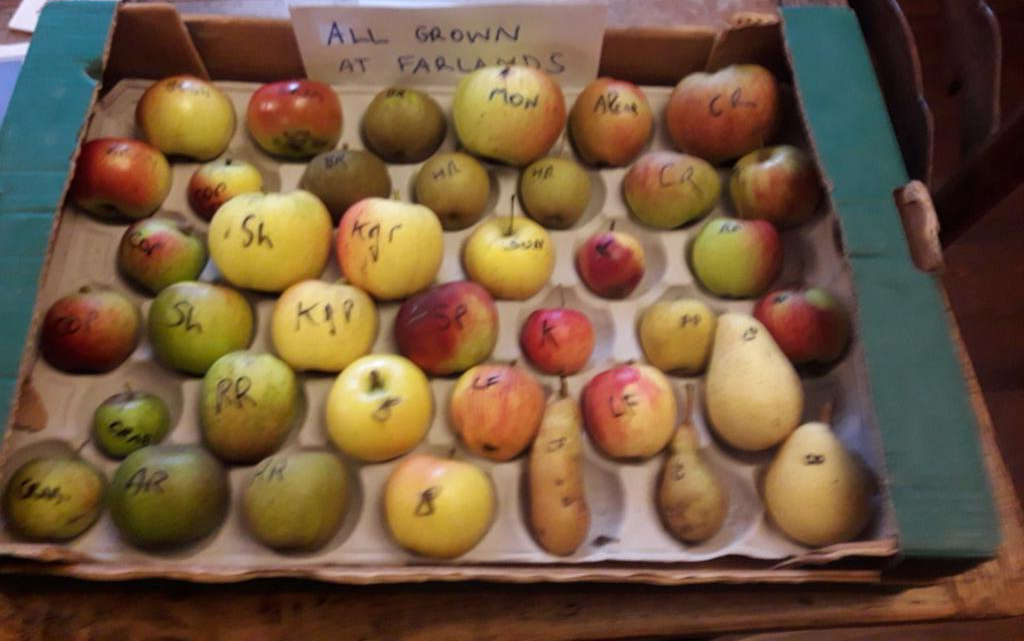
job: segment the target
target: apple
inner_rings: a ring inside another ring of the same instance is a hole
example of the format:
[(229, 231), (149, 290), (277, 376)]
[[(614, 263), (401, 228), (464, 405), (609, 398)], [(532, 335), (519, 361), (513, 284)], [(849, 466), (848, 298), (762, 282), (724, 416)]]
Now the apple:
[(630, 167), (623, 181), (622, 189), (625, 200), (632, 214), (643, 223), (662, 229), (671, 229), (707, 215), (718, 202), (721, 189), (721, 181), (715, 168), (705, 161), (694, 156), (667, 151), (647, 153)]
[(428, 207), (438, 216), (444, 229), (449, 231), (463, 229), (477, 222), (485, 210), (490, 196), (491, 188), (490, 176), (480, 162), (467, 154), (459, 152), (449, 152), (433, 155), (418, 171), (414, 186), (415, 201)]
[(7, 481), (2, 498), (4, 520), (15, 533), (27, 539), (39, 541), (66, 541), (79, 536), (95, 523), (103, 509), (106, 480), (101, 471), (83, 460), (68, 454), (33, 459), (20, 466)]
[(617, 167), (626, 165), (637, 156), (650, 139), (653, 127), (652, 111), (642, 90), (633, 83), (602, 76), (588, 84), (578, 96), (570, 112), (568, 120), (571, 136), (577, 152), (585, 163), (592, 165)]
[(777, 81), (770, 71), (757, 64), (730, 65), (714, 73), (693, 73), (683, 78), (674, 89), (665, 110), (665, 118), (670, 136), (678, 149), (716, 163), (736, 158), (766, 145), (775, 133), (780, 119), (779, 91)]
[(206, 247), (202, 239), (196, 235), (191, 227), (170, 219), (150, 218), (136, 222), (126, 230), (120, 241), (117, 254), (117, 265), (120, 271), (132, 281), (154, 294), (176, 282), (197, 279), (205, 266), (208, 258)]
[(202, 161), (210, 160), (219, 155), (226, 149), (234, 132), (236, 121), (233, 105), (226, 95), (212, 84), (190, 75), (177, 75), (157, 81), (149, 87), (138, 102), (135, 113), (136, 123), (144, 138), (167, 155), (180, 155)]
[(491, 295), (480, 285), (471, 281), (456, 281), (443, 284), (409, 298), (400, 307), (396, 318), (394, 331), (399, 351), (431, 375), (446, 375), (461, 372), (488, 359), (497, 341), (499, 324), (498, 313)]
[(524, 353), (533, 365), (546, 374), (567, 376), (577, 373), (585, 367), (591, 355), (595, 341), (593, 328), (587, 316), (579, 310), (567, 308), (546, 308), (533, 311), (524, 323), (520, 333), (520, 345)]
[(795, 364), (816, 363), (827, 364), (833, 362), (842, 355), (850, 339), (850, 321), (847, 313), (839, 302), (826, 290), (816, 287), (805, 289), (790, 289), (773, 291), (762, 297), (755, 306), (754, 315), (768, 330), (787, 357)]
[(242, 160), (226, 157), (200, 166), (191, 176), (187, 189), (188, 202), (195, 213), (206, 220), (210, 220), (219, 207), (238, 194), (263, 191), (263, 179), (258, 169), (252, 164)]
[(309, 161), (300, 179), (299, 187), (310, 192), (322, 201), (329, 211), (335, 224), (339, 221), (347, 210), (362, 199), (373, 197), (386, 198), (392, 195), (392, 185), (387, 166), (381, 159), (369, 151), (350, 149), (346, 144), (340, 149), (336, 149), (319, 154)]
[(115, 290), (100, 286), (85, 286), (76, 292), (62, 297), (50, 306), (43, 320), (40, 341), (41, 354), (53, 367), (70, 372), (105, 372), (115, 368), (125, 361), (138, 345), (141, 320), (139, 310), (133, 302)]
[(783, 227), (797, 225), (809, 219), (816, 212), (821, 196), (820, 180), (814, 164), (808, 155), (798, 148), (786, 144), (758, 150), (745, 155), (736, 163), (730, 181), (730, 194), (739, 217), (747, 219), (763, 219)]
[(701, 284), (712, 293), (720, 296), (741, 298), (758, 296), (765, 291), (781, 270), (783, 251), (778, 233), (770, 223), (760, 220), (749, 221), (723, 218), (716, 218), (705, 224), (692, 244), (691, 263), (694, 275)]
[(260, 148), (271, 154), (294, 159), (304, 159), (334, 148), (340, 140), (343, 120), (341, 103), (336, 93), (327, 84), (305, 79), (297, 79), (270, 83), (262, 86), (253, 93), (248, 104), (246, 122), (249, 133)]
[(158, 209), (168, 195), (171, 185), (170, 166), (160, 150), (144, 142), (128, 138), (101, 138), (84, 143), (76, 161), (69, 196), (74, 204), (92, 214), (104, 219), (119, 218), (139, 219), (150, 215)]
[(485, 472), (471, 463), (439, 458), (422, 453), (406, 457), (391, 473), (384, 487), (384, 514), (389, 531), (399, 545), (421, 555), (443, 558), (454, 558), (466, 553), (476, 546), (489, 530), (494, 516), (496, 499), (492, 483)]
[(641, 316), (638, 333), (642, 349), (649, 363), (665, 372), (673, 371), (688, 375), (700, 374), (706, 367), (711, 353), (717, 320), (715, 313), (702, 301), (691, 298), (657, 302), (646, 309)]
[(425, 289), (435, 278), (440, 268), (443, 255), (443, 236), (440, 222), (431, 210), (423, 206), (380, 198), (366, 198), (353, 205), (343, 216), (337, 235), (337, 254), (342, 272), (348, 281), (366, 291), (379, 300), (401, 299)]
[(478, 455), (498, 461), (508, 460), (518, 455), (531, 443), (539, 428), (545, 405), (544, 391), (534, 377), (525, 369), (514, 364), (491, 363), (476, 366), (466, 371), (458, 380), (451, 395), (450, 412), (453, 427), (469, 450)]
[(546, 155), (561, 133), (566, 121), (566, 110), (564, 97), (558, 83), (543, 71), (523, 66), (493, 66), (478, 69), (464, 76), (458, 83), (453, 101), (452, 112), (456, 134), (463, 147), (470, 153), (483, 158), (515, 166), (524, 166)]
[(430, 157), (443, 141), (447, 130), (447, 122), (443, 111), (436, 101), (427, 94), (416, 89), (404, 87), (389, 87), (377, 93), (364, 113), (361, 123), (361, 132), (367, 146), (387, 161), (398, 163), (411, 163), (420, 162)]
[(319, 199), (302, 189), (284, 193), (250, 193), (237, 196), (220, 207), (210, 223), (208, 235), (211, 257), (224, 278), (238, 287), (267, 292), (279, 292), (300, 281), (317, 277), (323, 272), (329, 256), (333, 226), (329, 212)]
[(507, 217), (493, 217), (478, 225), (466, 241), (461, 254), (465, 270), (472, 280), (484, 286), (494, 297), (502, 299), (525, 300), (539, 292), (548, 281), (553, 271), (555, 261), (553, 244), (546, 230), (535, 222), (524, 217), (515, 215)]
[(632, 235), (622, 232), (612, 230), (593, 234), (580, 246), (576, 253), (576, 264), (580, 277), (590, 290), (599, 296), (612, 299), (623, 298), (631, 294), (643, 277), (645, 269), (645, 252), (637, 239)]
[(676, 426), (677, 410), (675, 397), (669, 382), (659, 370), (647, 365), (637, 364), (626, 364), (611, 368), (592, 378), (583, 389), (581, 401), (586, 429), (591, 438), (600, 449), (613, 458), (648, 458), (660, 452), (669, 442)]
[(573, 160), (555, 157), (546, 157), (531, 164), (521, 171), (518, 189), (524, 211), (532, 218), (546, 227), (557, 229), (567, 229), (577, 222), (585, 212), (591, 196), (591, 179), (583, 168)]
[(253, 311), (246, 299), (236, 291), (227, 287), (194, 281), (183, 281), (169, 286), (158, 294), (150, 307), (148, 317), (148, 336), (156, 358), (165, 365), (173, 369), (202, 376), (216, 360), (227, 353), (247, 348), (253, 337), (254, 325)]
[(109, 397), (96, 408), (93, 417), (93, 438), (101, 451), (114, 458), (122, 458), (142, 447), (160, 442), (167, 434), (171, 427), (171, 417), (167, 405), (160, 397), (148, 392), (128, 390)]
[(332, 442), (343, 452), (360, 460), (374, 462), (388, 460), (406, 453), (412, 449), (422, 440), (430, 426), (433, 416), (433, 397), (428, 378), (413, 362), (401, 356), (390, 354), (373, 354), (359, 358), (344, 369), (335, 381), (328, 395), (326, 406), (326, 419), (328, 434)]
[(339, 372), (357, 358), (369, 352), (376, 338), (378, 325), (377, 309), (372, 299), (360, 289), (343, 283), (329, 283), (317, 280), (306, 280), (293, 285), (283, 292), (275, 303), (271, 319), (271, 337), (276, 353), (294, 369)]
[(200, 426), (204, 442), (208, 449), (219, 458), (227, 462), (248, 464), (257, 462), (276, 451), (284, 442), (292, 428), (298, 412), (299, 386), (294, 373), (283, 361), (270, 354), (235, 351), (220, 357), (209, 367), (203, 379), (200, 394)]

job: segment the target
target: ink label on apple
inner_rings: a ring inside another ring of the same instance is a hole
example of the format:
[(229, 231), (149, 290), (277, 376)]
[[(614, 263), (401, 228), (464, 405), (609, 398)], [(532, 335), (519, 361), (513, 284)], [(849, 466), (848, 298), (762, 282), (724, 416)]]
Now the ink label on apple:
[[(302, 330), (304, 321), (309, 326), (318, 327), (323, 325), (327, 326), (329, 335), (335, 336), (337, 332), (335, 320), (335, 309), (331, 302), (317, 301), (307, 305), (299, 299), (296, 308), (294, 331), (298, 332)], [(342, 303), (342, 315), (346, 324), (350, 323), (355, 303), (351, 298), (345, 298)]]
[(247, 376), (242, 375), (235, 378), (222, 378), (217, 381), (215, 389), (216, 391), (215, 412), (219, 414), (226, 408), (245, 409), (247, 403), (253, 407), (259, 406), (257, 401), (249, 395), (252, 385), (252, 380)]
[(545, 241), (541, 238), (529, 239), (524, 241), (513, 237), (506, 240), (503, 246), (504, 251), (524, 250), (526, 251), (537, 250), (543, 250)]
[(608, 91), (599, 95), (595, 101), (593, 109), (593, 113), (600, 114), (611, 114), (615, 115), (624, 114), (628, 114), (634, 117), (639, 116), (639, 108), (635, 101), (621, 102), (617, 91)]
[(720, 117), (725, 113), (727, 108), (734, 110), (737, 109), (752, 109), (757, 107), (757, 102), (744, 99), (742, 91), (742, 88), (738, 87), (729, 94), (728, 101), (724, 102), (725, 98), (725, 94), (718, 94), (713, 97), (709, 103), (709, 113), (714, 117)]
[(288, 458), (270, 458), (263, 461), (256, 470), (252, 478), (251, 484), (256, 482), (257, 480), (266, 482), (283, 481), (285, 477), (284, 473), (288, 465)]
[(441, 486), (431, 486), (422, 491), (420, 494), (419, 500), (414, 510), (414, 516), (420, 517), (433, 515), (436, 510), (434, 502), (442, 490)]
[(99, 318), (99, 313), (94, 310), (90, 310), (83, 319), (73, 315), (60, 316), (55, 323), (55, 328), (57, 333), (62, 336), (74, 334), (80, 331), (87, 332), (91, 330), (92, 323)]
[(447, 179), (453, 177), (457, 174), (462, 173), (454, 159), (448, 161), (444, 167), (434, 170), (430, 177), (435, 181)]
[(530, 176), (541, 180), (548, 180), (553, 176), (554, 168), (552, 164), (541, 166), (536, 166), (531, 169)]
[(51, 502), (58, 506), (70, 500), (70, 496), (63, 493), (61, 485), (46, 485), (30, 477), (26, 477), (18, 486), (18, 500), (25, 500)]
[(130, 494), (135, 495), (152, 492), (161, 493), (165, 491), (162, 484), (168, 480), (169, 476), (168, 472), (162, 469), (150, 470), (144, 466), (134, 472), (129, 478), (125, 484), (125, 488)]
[(163, 241), (156, 239), (146, 238), (141, 230), (136, 230), (131, 233), (128, 239), (129, 245), (136, 251), (143, 253), (147, 256), (152, 256), (154, 252), (163, 246)]
[(488, 101), (493, 102), (499, 99), (504, 105), (527, 110), (538, 108), (540, 97), (538, 93), (531, 96), (525, 96), (517, 92), (510, 92), (505, 88), (496, 88), (491, 90), (488, 96)]
[(192, 302), (185, 300), (181, 300), (174, 303), (171, 307), (176, 316), (166, 325), (169, 327), (183, 327), (186, 332), (194, 331), (201, 334), (203, 330), (201, 324), (196, 318), (196, 312)]
[(383, 423), (388, 421), (392, 415), (392, 409), (396, 406), (401, 403), (401, 397), (395, 396), (389, 396), (384, 399), (374, 411), (371, 416), (375, 421)]
[(691, 325), (695, 327), (699, 325), (702, 320), (702, 316), (699, 314), (683, 314), (680, 319), (680, 327), (684, 328)]
[(631, 416), (635, 414), (635, 408), (640, 405), (640, 400), (632, 392), (623, 392), (620, 396), (610, 395), (608, 398), (609, 409), (612, 416), (616, 418), (620, 418), (627, 415)]
[(472, 384), (472, 388), (476, 390), (486, 390), (500, 383), (503, 377), (499, 374), (492, 374), (484, 378), (478, 376), (474, 377)]
[(128, 444), (135, 445), (142, 447), (150, 444), (152, 438), (150, 434), (144, 433), (140, 433), (133, 427), (125, 424), (120, 420), (116, 420), (109, 423), (106, 427), (107, 431), (111, 436)]
[(687, 184), (695, 190), (698, 195), (703, 195), (703, 191), (694, 179), (695, 169), (693, 165), (687, 165), (678, 177), (673, 177), (668, 173), (677, 166), (672, 163), (665, 163), (660, 166), (658, 174), (659, 188), (668, 188), (680, 185)]

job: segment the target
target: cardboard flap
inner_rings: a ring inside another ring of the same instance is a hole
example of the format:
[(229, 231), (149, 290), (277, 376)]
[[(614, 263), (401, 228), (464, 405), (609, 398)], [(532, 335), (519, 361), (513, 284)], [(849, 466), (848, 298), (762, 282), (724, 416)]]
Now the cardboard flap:
[(119, 7), (111, 45), (109, 60), (104, 76), (108, 86), (120, 78), (133, 77), (156, 79), (172, 75), (185, 73), (209, 80), (209, 74), (175, 8), (172, 4), (155, 3), (134, 5), (124, 4)]

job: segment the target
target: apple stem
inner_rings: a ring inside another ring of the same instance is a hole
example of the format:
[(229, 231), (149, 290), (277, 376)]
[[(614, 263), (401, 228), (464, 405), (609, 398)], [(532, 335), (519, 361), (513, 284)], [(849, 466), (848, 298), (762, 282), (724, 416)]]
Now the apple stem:
[(684, 386), (684, 409), (683, 413), (684, 421), (690, 423), (694, 423), (692, 414), (693, 410), (695, 392), (693, 383), (686, 383)]
[(224, 163), (226, 166), (230, 166), (232, 163), (232, 159), (230, 158), (226, 158), (224, 162)]
[(506, 232), (506, 236), (512, 236), (514, 232), (514, 225), (515, 209), (516, 195), (512, 193), (510, 201), (510, 207), (509, 224), (508, 228)]
[(559, 398), (565, 398), (569, 396), (568, 391), (567, 380), (565, 376), (560, 376)]
[(612, 219), (609, 226), (609, 232), (611, 232), (615, 230), (616, 222), (618, 222), (614, 219)]
[(830, 425), (833, 417), (834, 403), (834, 399), (829, 399), (824, 403), (819, 411), (819, 417), (820, 422)]
[(517, 365), (518, 361), (518, 359), (513, 359), (509, 361), (509, 367), (514, 367)]
[(383, 388), (383, 381), (378, 371), (375, 369), (370, 371), (370, 377), (371, 391), (379, 390)]

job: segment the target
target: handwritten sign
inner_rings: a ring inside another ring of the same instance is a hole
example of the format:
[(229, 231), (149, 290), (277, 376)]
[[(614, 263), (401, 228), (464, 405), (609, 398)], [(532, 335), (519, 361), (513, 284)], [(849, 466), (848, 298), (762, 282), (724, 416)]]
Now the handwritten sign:
[(596, 77), (608, 9), (605, 3), (589, 2), (442, 5), (418, 3), (414, 5), (374, 4), (290, 7), (293, 25), (308, 77), (332, 84), (375, 86), (388, 85), (450, 85), (477, 68), (495, 65), (526, 65), (551, 73), (563, 87), (581, 87)]

